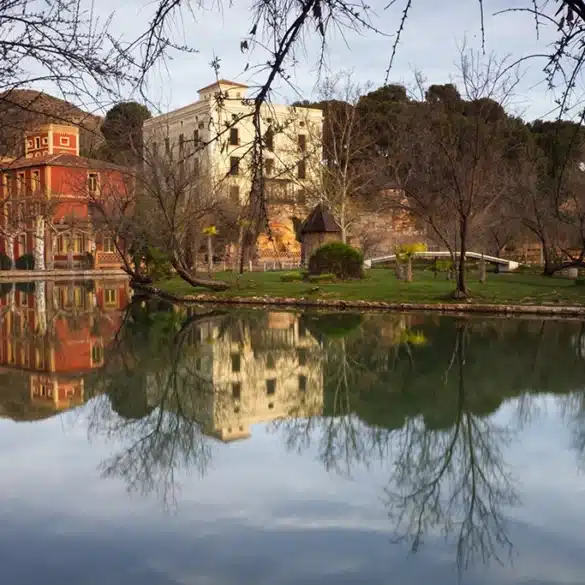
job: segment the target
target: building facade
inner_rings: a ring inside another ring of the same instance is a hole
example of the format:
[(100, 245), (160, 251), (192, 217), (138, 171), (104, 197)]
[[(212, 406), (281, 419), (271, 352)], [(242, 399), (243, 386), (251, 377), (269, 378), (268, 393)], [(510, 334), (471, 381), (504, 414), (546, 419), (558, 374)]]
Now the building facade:
[(3, 208), (0, 217), (0, 251), (7, 255), (14, 265), (18, 258), (28, 254), (33, 255), (36, 269), (69, 268), (119, 268), (120, 262), (113, 240), (106, 230), (97, 228), (95, 209), (96, 202), (117, 197), (127, 197), (132, 185), (130, 173), (124, 169), (108, 163), (79, 156), (79, 128), (67, 125), (47, 124), (25, 132), (25, 157), (3, 163), (1, 174), (1, 197)]
[[(147, 149), (154, 157), (167, 157), (175, 159), (178, 165), (187, 157), (196, 156), (201, 170), (209, 178), (210, 188), (216, 191), (217, 195), (238, 205), (246, 204), (252, 187), (251, 148), (256, 134), (253, 116), (254, 108), (253, 101), (247, 99), (248, 86), (227, 80), (221, 80), (199, 90), (199, 99), (192, 104), (150, 119), (144, 123), (144, 138)], [(323, 115), (321, 110), (265, 103), (261, 111), (261, 130), (263, 137), (263, 177), (270, 213), (272, 238), (261, 236), (258, 242), (259, 256), (300, 257), (300, 244), (296, 238), (293, 217), (304, 218), (307, 213), (304, 184), (311, 179), (308, 173), (314, 173), (321, 161), (321, 143)], [(286, 214), (278, 213), (286, 208)]]

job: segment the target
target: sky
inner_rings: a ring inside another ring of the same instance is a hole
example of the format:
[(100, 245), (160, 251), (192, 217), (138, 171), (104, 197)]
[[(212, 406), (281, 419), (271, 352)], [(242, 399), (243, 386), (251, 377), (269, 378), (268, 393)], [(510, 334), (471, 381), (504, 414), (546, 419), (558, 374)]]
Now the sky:
[[(196, 53), (175, 53), (164, 69), (159, 69), (150, 77), (148, 93), (152, 109), (164, 112), (197, 101), (197, 90), (216, 79), (210, 64), (215, 57), (220, 59), (221, 67), (218, 76), (245, 83), (264, 80), (261, 76), (255, 77), (244, 71), (248, 58), (253, 65), (265, 61), (267, 55), (257, 48), (247, 56), (240, 51), (240, 43), (251, 28), (251, 0), (239, 0), (232, 5), (226, 0), (219, 6), (217, 2), (207, 3), (208, 9), (195, 8), (192, 14), (185, 12), (181, 22), (174, 27), (173, 38), (195, 49)], [(421, 71), (430, 83), (443, 83), (456, 79), (459, 48), (464, 42), (471, 48), (482, 49), (479, 0), (414, 0), (390, 75), (390, 82), (412, 83), (414, 69)], [(370, 32), (360, 34), (349, 32), (344, 36), (334, 31), (330, 39), (325, 76), (344, 70), (352, 71), (355, 83), (374, 88), (382, 85), (405, 0), (397, 0), (391, 8), (384, 10), (389, 0), (372, 0), (372, 24), (389, 35), (385, 36)], [(494, 51), (500, 56), (511, 55), (513, 59), (549, 52), (554, 30), (543, 26), (537, 39), (533, 16), (520, 12), (495, 15), (500, 9), (530, 7), (530, 0), (484, 0), (486, 52)], [(553, 95), (547, 90), (543, 70), (545, 62), (542, 58), (523, 62), (523, 78), (512, 106), (513, 111), (529, 119), (554, 116)], [(307, 37), (306, 50), (298, 53), (292, 79), (293, 88), (280, 86), (272, 97), (272, 101), (288, 103), (297, 99), (315, 97), (319, 78), (317, 69), (318, 37), (314, 34)], [(113, 32), (129, 40), (145, 29), (156, 3), (143, 0), (100, 0), (95, 9), (102, 18), (114, 12)]]

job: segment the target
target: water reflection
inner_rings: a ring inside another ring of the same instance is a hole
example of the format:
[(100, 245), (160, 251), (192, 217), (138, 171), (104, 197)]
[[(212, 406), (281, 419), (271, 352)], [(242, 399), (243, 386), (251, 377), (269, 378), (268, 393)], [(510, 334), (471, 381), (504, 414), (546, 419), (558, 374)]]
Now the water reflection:
[[(509, 525), (510, 511), (522, 504), (521, 479), (505, 457), (524, 429), (539, 417), (539, 395), (555, 396), (571, 429), (576, 462), (585, 461), (584, 327), (582, 323), (529, 320), (424, 317), (417, 315), (375, 315), (246, 311), (177, 307), (150, 299), (136, 299), (121, 311), (129, 293), (125, 284), (38, 284), (23, 292), (12, 286), (2, 297), (2, 326), (0, 400), (2, 415), (18, 420), (33, 420), (88, 401), (84, 413), (91, 439), (106, 438), (113, 446), (113, 454), (101, 463), (102, 475), (123, 480), (129, 490), (145, 495), (155, 492), (166, 506), (179, 504), (177, 490), (182, 470), (206, 474), (221, 443), (253, 440), (257, 423), (268, 423), (275, 437), (294, 453), (314, 453), (327, 471), (345, 478), (370, 467), (386, 468), (386, 481), (379, 489), (394, 541), (406, 541), (413, 552), (441, 533), (453, 546), (453, 557), (461, 570), (480, 560), (505, 562), (515, 553)], [(515, 410), (506, 420), (494, 415), (505, 405)]]
[(59, 412), (84, 403), (87, 398), (84, 383), (86, 372), (102, 366), (104, 348), (119, 330), (129, 297), (127, 280), (105, 280), (96, 282), (44, 282), (5, 284), (0, 285), (0, 415), (15, 420), (36, 420), (51, 416)]

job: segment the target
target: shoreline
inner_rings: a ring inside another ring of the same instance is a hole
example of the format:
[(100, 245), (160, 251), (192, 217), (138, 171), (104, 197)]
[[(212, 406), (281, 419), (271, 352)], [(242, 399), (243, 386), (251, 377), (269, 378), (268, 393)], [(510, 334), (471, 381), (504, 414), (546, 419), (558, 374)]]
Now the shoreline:
[(379, 301), (345, 300), (332, 299), (328, 300), (287, 297), (254, 296), (248, 297), (219, 297), (215, 295), (205, 293), (193, 295), (175, 295), (157, 287), (135, 283), (131, 283), (131, 287), (136, 291), (141, 291), (173, 302), (189, 304), (207, 304), (239, 306), (297, 308), (320, 308), (342, 310), (352, 309), (391, 312), (409, 312), (418, 311), (455, 314), (470, 314), (531, 315), (541, 315), (561, 317), (585, 317), (585, 306), (555, 305), (480, 304), (466, 303), (403, 303)]

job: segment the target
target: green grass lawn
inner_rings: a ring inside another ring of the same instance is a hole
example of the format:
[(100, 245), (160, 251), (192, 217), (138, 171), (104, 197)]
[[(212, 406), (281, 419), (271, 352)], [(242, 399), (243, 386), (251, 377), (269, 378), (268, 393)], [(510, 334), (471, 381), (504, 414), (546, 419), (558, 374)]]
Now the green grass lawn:
[[(300, 297), (322, 299), (380, 301), (403, 303), (438, 303), (451, 301), (450, 295), (454, 289), (454, 282), (446, 280), (445, 275), (441, 273), (435, 278), (431, 271), (419, 270), (414, 272), (414, 281), (410, 283), (398, 281), (391, 269), (370, 269), (363, 280), (331, 283), (284, 282), (280, 279), (285, 272), (255, 272), (238, 275), (230, 272), (218, 273), (216, 277), (231, 282), (231, 288), (224, 292), (210, 293), (220, 297), (241, 296)], [(471, 274), (468, 280), (472, 303), (522, 304), (583, 305), (585, 300), (585, 286), (577, 286), (573, 280), (560, 277), (548, 278), (534, 272), (501, 274), (488, 274), (487, 282), (482, 284), (478, 282), (476, 274)], [(156, 283), (156, 285), (168, 291), (180, 295), (210, 292), (203, 289), (192, 287), (178, 278)]]

